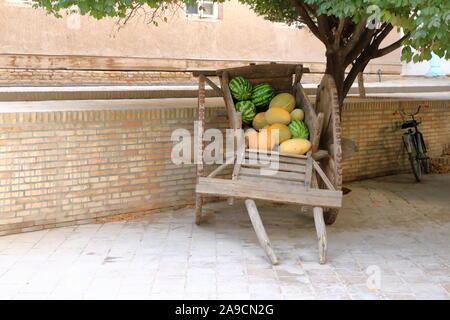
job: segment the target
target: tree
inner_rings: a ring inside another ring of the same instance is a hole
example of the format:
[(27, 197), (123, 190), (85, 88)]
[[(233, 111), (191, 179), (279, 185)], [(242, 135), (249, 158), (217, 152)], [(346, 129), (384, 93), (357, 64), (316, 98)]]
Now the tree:
[[(444, 0), (339, 0), (335, 1), (325, 0), (238, 0), (248, 5), (258, 14), (271, 21), (282, 21), (288, 24), (300, 23), (307, 26), (312, 33), (323, 43), (326, 49), (326, 73), (331, 74), (336, 83), (339, 101), (341, 106), (359, 72), (363, 71), (370, 60), (383, 56), (403, 46), (401, 60), (418, 62), (431, 59), (431, 51), (441, 57), (450, 58), (450, 37), (449, 33), (450, 9), (450, 1)], [(122, 18), (125, 23), (135, 15), (137, 11), (146, 8), (150, 9), (149, 21), (157, 24), (158, 19), (167, 20), (165, 12), (183, 4), (194, 4), (195, 0), (58, 0), (33, 0), (36, 7), (45, 8), (49, 13), (61, 18), (61, 11), (65, 9), (71, 10), (75, 6), (81, 15), (87, 14), (99, 19), (110, 16)], [(392, 31), (404, 34), (398, 40), (382, 47), (382, 43)]]

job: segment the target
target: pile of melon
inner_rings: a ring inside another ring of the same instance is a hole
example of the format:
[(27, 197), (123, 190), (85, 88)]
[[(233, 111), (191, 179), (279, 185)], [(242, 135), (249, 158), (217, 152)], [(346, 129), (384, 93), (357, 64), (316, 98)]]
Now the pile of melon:
[(235, 107), (236, 111), (241, 113), (243, 127), (248, 129), (245, 134), (249, 149), (275, 150), (281, 152), (300, 155), (304, 154), (310, 150), (311, 146), (309, 139), (309, 131), (307, 126), (304, 122), (304, 114), (303, 110), (299, 108), (295, 108), (296, 101), (294, 96), (289, 93), (282, 93), (275, 95), (275, 90), (267, 83), (261, 83), (253, 87), (249, 81), (241, 77), (235, 77), (229, 83), (229, 87), (232, 95), (235, 101)]

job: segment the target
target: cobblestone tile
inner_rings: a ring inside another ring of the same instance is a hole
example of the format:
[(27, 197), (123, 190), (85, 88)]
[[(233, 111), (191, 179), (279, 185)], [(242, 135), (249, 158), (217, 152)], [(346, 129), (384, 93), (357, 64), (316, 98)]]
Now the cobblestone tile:
[[(193, 209), (163, 212), (128, 221), (78, 226), (0, 237), (0, 299), (274, 299), (450, 299), (450, 254), (448, 250), (450, 222), (448, 218), (448, 199), (434, 200), (445, 195), (442, 175), (435, 182), (433, 176), (426, 176), (422, 184), (413, 184), (405, 191), (404, 176), (357, 181), (347, 186), (354, 191), (344, 197), (344, 206), (335, 225), (328, 227), (329, 251), (327, 264), (319, 265), (314, 225), (310, 212), (302, 212), (297, 206), (258, 204), (280, 264), (272, 267), (258, 242), (242, 202), (238, 201), (232, 208), (224, 202), (206, 204), (205, 211), (209, 217), (208, 223), (198, 226), (193, 223), (194, 214)], [(367, 285), (375, 269), (380, 271), (381, 288), (371, 289)]]

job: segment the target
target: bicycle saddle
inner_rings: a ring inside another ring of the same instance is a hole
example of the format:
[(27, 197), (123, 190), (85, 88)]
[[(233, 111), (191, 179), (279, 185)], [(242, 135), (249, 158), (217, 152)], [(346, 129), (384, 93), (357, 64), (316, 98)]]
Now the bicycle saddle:
[(419, 125), (420, 123), (415, 120), (410, 120), (405, 122), (401, 125), (402, 130), (403, 129), (414, 127)]

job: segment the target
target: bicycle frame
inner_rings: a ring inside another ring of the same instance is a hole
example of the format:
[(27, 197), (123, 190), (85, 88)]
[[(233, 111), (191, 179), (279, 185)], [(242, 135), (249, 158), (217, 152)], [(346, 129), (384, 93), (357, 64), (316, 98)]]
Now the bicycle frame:
[[(420, 111), (422, 105), (419, 106), (416, 112), (412, 114), (407, 114), (402, 111), (398, 112), (402, 117), (403, 122), (403, 126), (407, 124), (413, 124), (413, 126), (410, 125), (406, 128), (408, 129), (403, 135), (403, 139), (408, 153), (413, 153), (414, 150), (420, 158), (425, 157), (425, 153), (427, 152), (422, 133), (420, 131), (418, 128), (419, 122), (416, 121), (415, 117)], [(405, 120), (405, 116), (410, 116), (411, 120)]]
[[(422, 134), (418, 128), (421, 122), (416, 121), (415, 116), (419, 113), (422, 106), (420, 104), (416, 112), (412, 114), (407, 114), (402, 111), (393, 113), (395, 114), (400, 113), (402, 117), (403, 123), (401, 126), (402, 129), (407, 129), (402, 136), (405, 148), (409, 156), (409, 160), (411, 164), (413, 171), (417, 181), (420, 182), (421, 178), (421, 171), (420, 164), (424, 167), (426, 172), (429, 172), (429, 158), (426, 154), (427, 151)], [(406, 115), (411, 117), (411, 120), (405, 120)]]
[(405, 147), (408, 153), (411, 154), (415, 151), (416, 155), (420, 158), (424, 158), (427, 151), (424, 142), (422, 133), (415, 126), (415, 130), (413, 133), (413, 130), (409, 129), (408, 131), (403, 134), (403, 140), (405, 144)]

